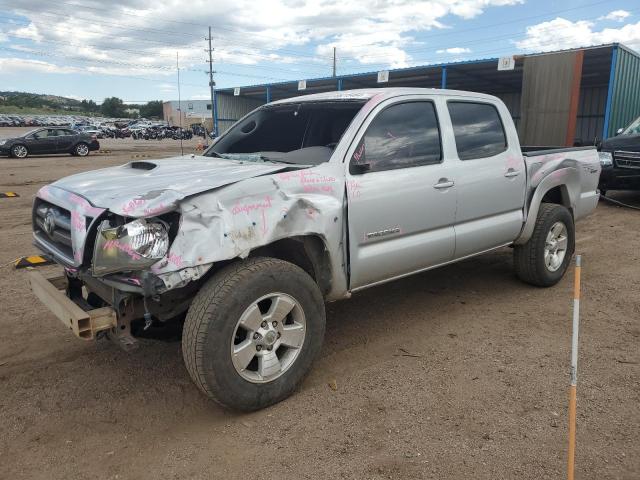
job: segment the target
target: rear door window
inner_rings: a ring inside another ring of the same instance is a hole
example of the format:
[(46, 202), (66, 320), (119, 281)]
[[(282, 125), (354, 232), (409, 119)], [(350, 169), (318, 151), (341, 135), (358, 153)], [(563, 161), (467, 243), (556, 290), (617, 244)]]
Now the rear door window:
[(468, 160), (491, 157), (507, 150), (507, 143), (505, 131), (499, 114), (495, 106), (491, 104), (461, 101), (449, 101), (447, 104), (453, 127), (458, 156), (462, 160)]

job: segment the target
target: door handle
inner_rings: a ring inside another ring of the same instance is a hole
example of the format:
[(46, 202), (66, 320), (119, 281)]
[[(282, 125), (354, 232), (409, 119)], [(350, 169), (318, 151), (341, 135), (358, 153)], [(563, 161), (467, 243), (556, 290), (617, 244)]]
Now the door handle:
[(503, 175), (507, 178), (510, 178), (518, 176), (520, 172), (511, 168)]
[(441, 178), (433, 187), (436, 189), (444, 189), (452, 187), (455, 185), (454, 181), (451, 181), (445, 178)]

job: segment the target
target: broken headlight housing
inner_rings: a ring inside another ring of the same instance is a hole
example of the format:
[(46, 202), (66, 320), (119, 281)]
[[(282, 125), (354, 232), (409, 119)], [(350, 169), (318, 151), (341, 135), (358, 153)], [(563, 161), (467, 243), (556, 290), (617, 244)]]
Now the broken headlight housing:
[(142, 270), (149, 267), (165, 256), (168, 250), (170, 242), (169, 237), (169, 226), (164, 222), (159, 220), (149, 221), (140, 219), (113, 228), (108, 220), (103, 221), (98, 229), (93, 256), (93, 275), (103, 275), (114, 272)]
[(601, 166), (605, 167), (606, 166), (612, 166), (613, 164), (613, 156), (611, 152), (599, 151), (598, 153)]

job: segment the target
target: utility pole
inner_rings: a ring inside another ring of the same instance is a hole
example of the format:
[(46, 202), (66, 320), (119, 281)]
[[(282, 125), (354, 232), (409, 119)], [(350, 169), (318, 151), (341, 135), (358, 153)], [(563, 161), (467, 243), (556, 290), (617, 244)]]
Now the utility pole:
[[(215, 103), (214, 92), (215, 82), (213, 79), (214, 70), (213, 72), (213, 58), (212, 37), (212, 30), (210, 25), (209, 27), (208, 46), (209, 62), (209, 81), (211, 104), (211, 111), (212, 127), (212, 131), (217, 138), (217, 130), (216, 132), (215, 117)], [(207, 142), (208, 144), (208, 137)]]
[(333, 72), (332, 76), (335, 77), (336, 77), (336, 48), (334, 45), (333, 50)]
[(180, 53), (176, 52), (176, 59), (178, 90), (178, 105), (180, 124), (180, 139), (181, 155), (184, 156), (183, 143), (183, 124), (182, 119), (183, 113), (181, 103), (181, 98), (180, 77), (179, 58), (179, 54)]

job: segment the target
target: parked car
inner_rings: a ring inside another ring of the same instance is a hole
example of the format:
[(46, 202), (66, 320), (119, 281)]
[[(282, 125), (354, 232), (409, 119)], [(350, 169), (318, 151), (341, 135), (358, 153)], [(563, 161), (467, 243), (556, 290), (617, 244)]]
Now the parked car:
[(343, 300), (364, 289), (506, 246), (513, 246), (515, 270), (521, 280), (541, 288), (555, 285), (567, 271), (575, 248), (574, 222), (590, 214), (597, 206), (600, 165), (595, 147), (569, 148), (522, 153), (515, 127), (506, 106), (497, 97), (467, 92), (410, 88), (392, 88), (323, 93), (273, 102), (253, 111), (220, 136), (203, 156), (139, 161), (64, 178), (39, 190), (33, 207), (34, 244), (65, 268), (63, 275), (49, 281), (36, 271), (30, 272), (33, 291), (78, 337), (89, 339), (105, 334), (127, 349), (136, 344), (135, 333), (176, 320), (183, 323), (182, 345), (184, 360), (194, 383), (208, 396), (229, 407), (245, 410), (262, 408), (288, 397), (308, 372), (321, 347), (325, 329), (325, 301)]
[(602, 172), (600, 180), (600, 190), (604, 196), (608, 190), (640, 190), (640, 116), (625, 128), (618, 130), (617, 135), (603, 141), (600, 147), (600, 157), (602, 165)]
[(18, 137), (0, 140), (0, 155), (7, 156), (12, 156), (18, 158), (25, 158), (29, 155), (50, 154), (66, 153), (78, 156), (86, 156), (92, 151), (98, 150), (100, 146), (95, 136), (90, 134), (80, 133), (67, 128), (38, 128)]

